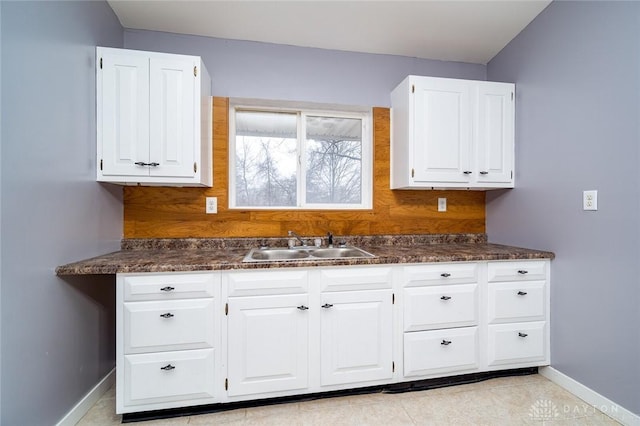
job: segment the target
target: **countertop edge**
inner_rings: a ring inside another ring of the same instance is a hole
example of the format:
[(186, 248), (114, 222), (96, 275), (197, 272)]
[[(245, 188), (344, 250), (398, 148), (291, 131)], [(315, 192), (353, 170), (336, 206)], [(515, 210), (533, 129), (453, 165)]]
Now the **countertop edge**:
[[(191, 249), (169, 250), (123, 250), (59, 266), (55, 270), (56, 276), (93, 275), (108, 275), (122, 273), (194, 272), (201, 271), (270, 269), (299, 267), (377, 265), (483, 261), (504, 260), (524, 260), (547, 259), (552, 260), (556, 257), (553, 252), (489, 243), (478, 243), (442, 244), (406, 247), (362, 247), (373, 254), (380, 253), (373, 258), (361, 259), (346, 259), (263, 262), (246, 263), (241, 261), (244, 251), (237, 250), (195, 250)], [(392, 250), (401, 253), (390, 255), (384, 252)], [(219, 258), (212, 260), (206, 260), (208, 255)]]

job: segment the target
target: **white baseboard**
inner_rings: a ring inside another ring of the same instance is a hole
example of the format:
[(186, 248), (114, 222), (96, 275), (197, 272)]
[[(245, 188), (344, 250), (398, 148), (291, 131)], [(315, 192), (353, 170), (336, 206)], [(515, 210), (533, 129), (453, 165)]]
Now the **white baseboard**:
[(111, 387), (115, 382), (115, 367), (69, 411), (57, 424), (57, 426), (75, 426), (80, 420), (91, 408)]
[(551, 367), (540, 367), (538, 373), (565, 389), (607, 415), (626, 426), (640, 426), (640, 416), (635, 414), (624, 408), (577, 381), (566, 375)]

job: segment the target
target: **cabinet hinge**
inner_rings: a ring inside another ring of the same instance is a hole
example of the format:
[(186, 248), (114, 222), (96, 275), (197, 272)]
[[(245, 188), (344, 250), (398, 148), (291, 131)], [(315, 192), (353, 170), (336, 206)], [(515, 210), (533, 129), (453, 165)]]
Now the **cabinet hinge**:
[(99, 64), (101, 70), (103, 67), (103, 58), (100, 58), (100, 61)]
[(511, 179), (513, 179), (513, 169), (511, 172)]
[(415, 85), (412, 85), (412, 87), (411, 92), (414, 93), (415, 91)]
[(228, 378), (225, 378), (225, 390), (228, 390)]
[(228, 315), (228, 309), (229, 311), (228, 303), (226, 303), (225, 306), (225, 315), (229, 316)]
[(395, 293), (392, 293), (392, 304), (395, 304)]
[(415, 172), (414, 168), (412, 168), (411, 171), (411, 177), (414, 178)]
[(194, 76), (197, 77), (197, 66), (194, 66), (193, 71)]
[(395, 372), (395, 362), (392, 361), (392, 372)]
[(193, 172), (196, 173), (197, 173), (197, 164), (198, 163), (194, 162), (193, 167)]
[(102, 172), (103, 168), (103, 159), (101, 159), (100, 162), (100, 169)]
[(514, 92), (511, 92), (511, 99), (513, 102), (514, 98)]

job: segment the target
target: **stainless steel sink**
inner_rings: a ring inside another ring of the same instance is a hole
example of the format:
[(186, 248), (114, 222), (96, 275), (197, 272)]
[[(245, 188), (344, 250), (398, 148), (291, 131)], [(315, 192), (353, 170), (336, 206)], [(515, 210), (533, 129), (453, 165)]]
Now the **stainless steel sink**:
[(351, 258), (372, 258), (376, 256), (357, 247), (349, 246), (343, 247), (326, 248), (306, 247), (297, 247), (289, 249), (283, 248), (254, 248), (244, 257), (243, 262), (260, 262), (283, 261), (325, 260)]

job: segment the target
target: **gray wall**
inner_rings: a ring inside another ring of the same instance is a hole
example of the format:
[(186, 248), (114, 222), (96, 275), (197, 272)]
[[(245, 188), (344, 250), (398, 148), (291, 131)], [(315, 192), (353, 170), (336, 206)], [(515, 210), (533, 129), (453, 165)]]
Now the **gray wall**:
[[(488, 65), (487, 78), (517, 82), (516, 157), (516, 189), (502, 193), (492, 192), (487, 196), (487, 232), (491, 241), (553, 250), (558, 257), (552, 263), (551, 314), (552, 318), (551, 355), (553, 367), (635, 413), (640, 415), (640, 290), (638, 270), (640, 253), (640, 2), (554, 2)], [(599, 211), (582, 212), (582, 190), (598, 189)]]
[(122, 189), (117, 187), (103, 186), (95, 182), (95, 45), (122, 47), (123, 30), (106, 2), (15, 2), (1, 1), (2, 78), (1, 222), (1, 321), (1, 423), (8, 425), (54, 425), (102, 378), (114, 367), (114, 278), (110, 277), (63, 280), (53, 274), (57, 265), (118, 249), (122, 231)]
[(159, 32), (135, 30), (125, 30), (125, 47), (132, 49), (189, 54), (201, 56), (212, 78), (212, 88), (214, 96), (291, 100), (385, 107), (390, 105), (390, 91), (409, 74), (485, 80), (485, 65), (419, 59), (399, 56), (367, 54), (262, 43), (180, 35)]

